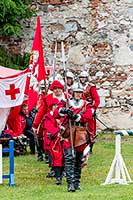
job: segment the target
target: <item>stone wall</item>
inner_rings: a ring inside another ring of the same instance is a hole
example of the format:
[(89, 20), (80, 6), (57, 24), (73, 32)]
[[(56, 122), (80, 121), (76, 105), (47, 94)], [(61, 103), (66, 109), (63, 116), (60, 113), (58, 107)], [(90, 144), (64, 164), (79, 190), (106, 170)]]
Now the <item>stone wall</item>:
[[(101, 106), (117, 106), (127, 102), (126, 99), (131, 99), (131, 92), (132, 88), (131, 83), (133, 79), (133, 27), (133, 0), (91, 0), (81, 0), (77, 1), (71, 0), (39, 0), (34, 4), (34, 9), (38, 10), (38, 14), (41, 18), (42, 31), (45, 54), (45, 61), (47, 65), (51, 65), (53, 60), (55, 43), (57, 41), (58, 46), (57, 53), (57, 63), (61, 68), (61, 41), (64, 41), (68, 68), (76, 70), (80, 69), (81, 70), (86, 69), (89, 73), (92, 81), (96, 84), (99, 89), (99, 93), (102, 97)], [(30, 23), (30, 27), (26, 28), (23, 37), (25, 41), (23, 45), (23, 52), (31, 52), (31, 46), (33, 41), (36, 24), (36, 17), (33, 17)]]
[[(131, 104), (133, 104), (133, 0), (79, 0), (38, 0), (33, 2), (31, 9), (37, 10), (37, 14), (41, 16), (41, 21), (45, 60), (45, 65), (52, 65), (54, 54), (55, 42), (57, 42), (57, 64), (62, 68), (61, 53), (61, 41), (64, 41), (66, 57), (67, 57), (67, 67), (76, 70), (86, 70), (89, 72), (91, 81), (96, 84), (99, 93), (101, 97), (101, 102), (100, 106), (103, 113), (107, 110), (103, 111), (103, 107), (110, 108), (118, 108), (122, 111), (130, 113), (131, 108)], [(25, 29), (22, 36), (21, 53), (28, 52), (30, 54), (36, 25), (36, 16), (29, 21), (24, 21)]]

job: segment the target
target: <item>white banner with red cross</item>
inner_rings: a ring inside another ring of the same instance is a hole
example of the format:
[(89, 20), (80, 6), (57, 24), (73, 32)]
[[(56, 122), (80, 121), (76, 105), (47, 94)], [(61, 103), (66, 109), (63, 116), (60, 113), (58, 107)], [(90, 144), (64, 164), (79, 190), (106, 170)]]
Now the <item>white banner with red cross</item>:
[(0, 108), (8, 108), (20, 105), (22, 104), (24, 98), (24, 94), (26, 83), (27, 73), (23, 73), (16, 76), (8, 78), (4, 78), (0, 79)]

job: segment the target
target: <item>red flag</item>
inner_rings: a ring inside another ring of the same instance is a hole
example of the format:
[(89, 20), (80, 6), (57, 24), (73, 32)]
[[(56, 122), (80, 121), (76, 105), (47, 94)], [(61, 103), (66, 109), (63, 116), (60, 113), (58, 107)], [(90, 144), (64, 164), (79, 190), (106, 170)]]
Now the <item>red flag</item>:
[(30, 63), (29, 67), (32, 73), (30, 80), (30, 86), (28, 94), (28, 105), (30, 111), (35, 105), (36, 105), (38, 97), (38, 81), (39, 83), (42, 80), (44, 80), (45, 83), (45, 75), (44, 58), (43, 53), (42, 40), (41, 27), (40, 20), (40, 16), (38, 16), (37, 19), (36, 31), (35, 32), (34, 39), (32, 47), (32, 53), (30, 59)]
[(32, 68), (32, 72), (35, 77), (37, 78), (38, 82), (42, 80), (45, 80), (45, 76), (44, 59), (43, 53), (42, 40), (41, 28), (40, 21), (40, 16), (38, 16), (37, 19), (37, 24), (35, 33), (34, 38), (33, 44), (32, 47), (32, 52), (30, 60), (30, 67)]

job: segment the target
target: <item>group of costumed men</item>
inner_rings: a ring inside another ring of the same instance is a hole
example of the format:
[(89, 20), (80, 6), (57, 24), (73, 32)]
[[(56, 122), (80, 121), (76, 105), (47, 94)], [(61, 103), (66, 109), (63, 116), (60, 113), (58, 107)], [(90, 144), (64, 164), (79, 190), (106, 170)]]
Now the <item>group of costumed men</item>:
[(62, 81), (57, 78), (50, 83), (48, 94), (44, 95), (45, 91), (45, 87), (41, 85), (42, 92), (40, 95), (38, 103), (38, 111), (35, 117), (33, 124), (33, 128), (37, 138), (37, 143), (38, 161), (43, 160), (43, 150), (45, 153), (45, 158), (52, 170), (49, 174), (54, 171), (55, 176), (57, 185), (61, 185), (62, 181), (63, 172), (65, 172), (66, 179), (67, 183), (67, 188), (68, 192), (74, 192), (81, 189), (80, 186), (81, 173), (83, 158), (83, 152), (87, 145), (89, 144), (91, 148), (90, 151), (92, 151), (92, 149), (96, 132), (96, 126), (95, 113), (100, 101), (95, 85), (89, 82), (88, 78), (88, 74), (86, 71), (82, 71), (78, 77), (79, 79), (75, 84), (74, 79), (74, 74), (69, 71), (66, 74), (66, 82), (65, 87)]
[[(90, 153), (92, 153), (92, 148), (94, 143), (94, 139), (96, 135), (96, 121), (95, 116), (96, 110), (100, 103), (100, 99), (94, 84), (90, 83), (88, 74), (86, 71), (82, 71), (78, 76), (78, 80), (76, 82), (74, 74), (70, 71), (65, 74), (64, 80), (59, 73), (56, 76), (53, 81), (53, 77), (49, 79), (48, 84), (48, 91), (46, 96), (46, 84), (40, 85), (41, 92), (35, 109), (34, 107), (29, 114), (28, 111), (28, 104), (23, 104), (17, 117), (14, 113), (16, 109), (13, 108), (11, 114), (8, 119), (7, 124), (9, 130), (3, 130), (7, 133), (11, 132), (10, 133), (14, 138), (22, 134), (29, 138), (31, 154), (37, 153), (35, 147), (37, 147), (37, 151), (38, 161), (43, 161), (43, 153), (45, 156), (45, 161), (48, 163), (51, 170), (47, 175), (47, 177), (56, 177), (56, 185), (61, 185), (62, 181), (63, 174), (65, 174), (66, 179), (67, 183), (67, 188), (68, 192), (74, 192), (81, 189), (80, 186), (81, 173), (83, 162), (83, 152), (89, 144), (90, 149)], [(63, 83), (65, 78), (65, 84)]]

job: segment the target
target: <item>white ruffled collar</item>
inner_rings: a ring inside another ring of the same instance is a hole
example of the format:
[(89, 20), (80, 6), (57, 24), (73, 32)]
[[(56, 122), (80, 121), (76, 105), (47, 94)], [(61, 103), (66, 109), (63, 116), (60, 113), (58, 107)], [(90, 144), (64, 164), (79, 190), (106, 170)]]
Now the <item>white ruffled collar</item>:
[(57, 98), (60, 102), (61, 100), (65, 101), (66, 97), (65, 99), (65, 96), (63, 92), (62, 95), (58, 97), (54, 95), (56, 94), (53, 93), (53, 98)]
[(84, 103), (84, 100), (81, 99), (77, 101), (74, 99), (69, 99), (69, 101), (68, 102), (70, 107), (74, 108), (74, 109), (83, 107)]

